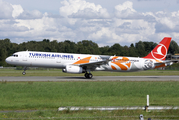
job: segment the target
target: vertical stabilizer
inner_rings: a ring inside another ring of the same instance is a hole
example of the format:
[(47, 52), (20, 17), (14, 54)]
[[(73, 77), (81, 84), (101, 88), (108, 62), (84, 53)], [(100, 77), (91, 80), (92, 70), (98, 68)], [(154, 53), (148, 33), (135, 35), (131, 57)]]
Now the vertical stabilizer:
[(165, 60), (169, 46), (170, 45), (171, 37), (165, 37), (151, 52), (146, 56), (142, 58), (153, 59)]

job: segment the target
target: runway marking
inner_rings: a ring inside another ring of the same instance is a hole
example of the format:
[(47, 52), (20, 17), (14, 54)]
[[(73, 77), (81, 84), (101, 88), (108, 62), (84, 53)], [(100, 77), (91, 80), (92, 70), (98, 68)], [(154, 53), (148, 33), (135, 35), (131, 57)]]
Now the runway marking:
[[(70, 110), (71, 111), (86, 110), (95, 110), (106, 111), (121, 110), (145, 110), (145, 106), (143, 107), (138, 106), (130, 107), (119, 107), (115, 106), (117, 107), (60, 107), (59, 106), (58, 111)], [(148, 110), (168, 110), (172, 109), (174, 110), (179, 109), (179, 108), (178, 106), (172, 107), (174, 106), (150, 106), (149, 105)]]
[(66, 81), (179, 81), (179, 76), (93, 76), (95, 77), (91, 79), (87, 79), (83, 77), (73, 76), (67, 77), (69, 76), (27, 76), (15, 77), (11, 76), (9, 77), (0, 77), (0, 81), (5, 81), (9, 82), (7, 81), (13, 82), (14, 80), (14, 82), (18, 81), (16, 82), (25, 81), (55, 81), (59, 82)]

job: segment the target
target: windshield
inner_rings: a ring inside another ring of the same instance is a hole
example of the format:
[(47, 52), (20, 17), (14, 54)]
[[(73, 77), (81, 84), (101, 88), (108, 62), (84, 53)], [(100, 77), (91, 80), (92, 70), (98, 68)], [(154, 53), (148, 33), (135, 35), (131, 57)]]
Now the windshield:
[(18, 57), (18, 55), (16, 54), (11, 55), (14, 57)]

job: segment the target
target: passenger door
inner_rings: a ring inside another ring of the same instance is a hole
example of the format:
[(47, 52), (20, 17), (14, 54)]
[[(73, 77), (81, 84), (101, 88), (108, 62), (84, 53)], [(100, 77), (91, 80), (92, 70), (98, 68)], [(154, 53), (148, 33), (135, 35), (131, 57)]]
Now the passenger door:
[(27, 53), (24, 53), (23, 56), (23, 61), (27, 61)]

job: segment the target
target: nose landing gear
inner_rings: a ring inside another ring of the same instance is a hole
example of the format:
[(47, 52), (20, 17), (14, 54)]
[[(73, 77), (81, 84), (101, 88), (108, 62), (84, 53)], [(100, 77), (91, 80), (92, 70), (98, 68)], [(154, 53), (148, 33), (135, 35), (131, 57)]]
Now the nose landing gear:
[(27, 73), (24, 71), (21, 73), (24, 75)]
[(24, 71), (21, 73), (24, 75), (27, 73), (25, 72), (27, 69), (26, 65), (23, 69)]

